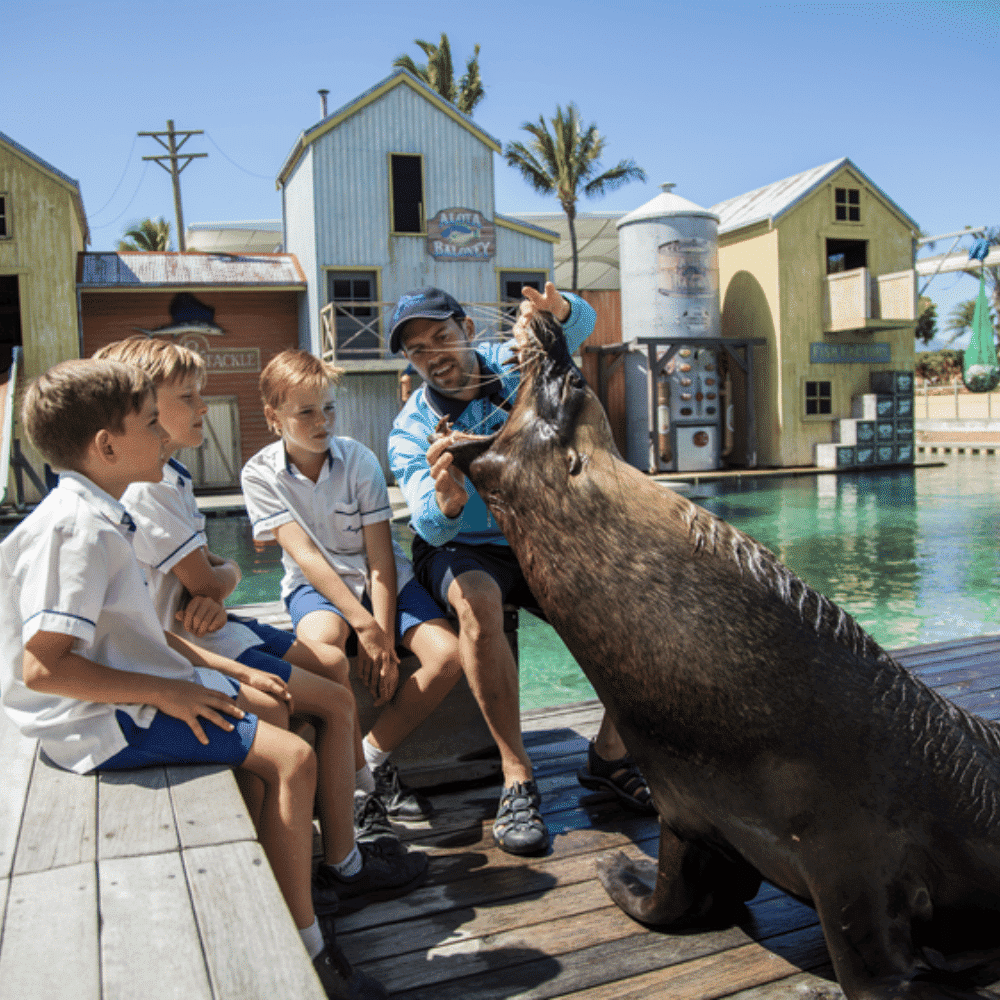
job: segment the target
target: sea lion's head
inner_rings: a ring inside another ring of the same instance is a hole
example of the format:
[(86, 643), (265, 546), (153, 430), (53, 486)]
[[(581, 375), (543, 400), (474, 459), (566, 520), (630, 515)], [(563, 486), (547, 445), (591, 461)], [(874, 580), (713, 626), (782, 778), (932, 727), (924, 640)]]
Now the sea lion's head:
[(448, 450), (455, 456), (455, 464), (470, 478), (482, 495), (507, 492), (498, 488), (498, 476), (512, 484), (520, 474), (535, 473), (557, 488), (582, 471), (598, 446), (615, 451), (604, 411), (571, 357), (561, 325), (550, 313), (525, 308), (513, 329), (516, 350), (509, 364), (520, 366), (522, 379), (509, 419), (497, 433), (483, 437), (454, 432)]

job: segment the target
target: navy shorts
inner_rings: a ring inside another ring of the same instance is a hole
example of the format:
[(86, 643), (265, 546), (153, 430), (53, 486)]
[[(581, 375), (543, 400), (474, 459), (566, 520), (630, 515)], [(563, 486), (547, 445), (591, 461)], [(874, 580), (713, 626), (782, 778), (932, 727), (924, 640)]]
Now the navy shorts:
[(502, 603), (524, 608), (539, 617), (544, 617), (513, 553), (508, 546), (488, 544), (474, 545), (452, 542), (439, 547), (431, 546), (417, 534), (412, 543), (413, 563), (416, 577), (443, 608), (449, 608), (448, 591), (455, 579), (464, 573), (472, 571), (486, 572), (497, 584), (501, 593)]
[(283, 659), (295, 641), (295, 637), (290, 633), (259, 622), (254, 619), (244, 619), (230, 614), (229, 619), (248, 628), (262, 640), (261, 644), (248, 649), (234, 658), (239, 662), (250, 667), (278, 676), (287, 683), (291, 677), (292, 664)]
[(242, 719), (229, 717), (234, 726), (232, 731), (227, 732), (204, 718), (199, 720), (209, 740), (208, 746), (199, 742), (187, 723), (159, 711), (148, 728), (139, 727), (127, 712), (116, 710), (116, 719), (129, 745), (98, 766), (95, 771), (134, 769), (158, 765), (199, 764), (209, 763), (230, 766), (239, 766), (244, 762), (254, 741), (258, 720), (256, 715), (247, 712)]
[[(414, 579), (406, 584), (397, 596), (396, 609), (396, 643), (400, 644), (407, 631), (416, 625), (445, 617), (432, 596)], [(306, 615), (317, 610), (329, 611), (344, 619), (341, 611), (310, 585), (304, 583), (287, 597), (285, 603), (296, 629)], [(357, 656), (357, 634), (351, 629), (345, 649), (346, 655)], [(372, 607), (369, 595), (365, 593), (362, 598), (361, 604), (370, 612)]]

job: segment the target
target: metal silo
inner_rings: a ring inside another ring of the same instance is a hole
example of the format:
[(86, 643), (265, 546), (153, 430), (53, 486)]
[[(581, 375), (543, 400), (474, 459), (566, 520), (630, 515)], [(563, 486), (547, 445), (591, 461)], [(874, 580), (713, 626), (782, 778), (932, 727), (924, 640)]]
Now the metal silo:
[[(691, 471), (715, 469), (720, 464), (721, 408), (717, 350), (714, 345), (698, 345), (702, 338), (719, 338), (719, 279), (717, 242), (718, 216), (672, 192), (673, 184), (662, 184), (664, 192), (618, 221), (620, 251), (622, 338), (633, 347), (626, 356), (627, 432), (627, 459), (643, 471)], [(642, 340), (665, 341), (652, 346)], [(650, 375), (650, 358), (656, 371)]]

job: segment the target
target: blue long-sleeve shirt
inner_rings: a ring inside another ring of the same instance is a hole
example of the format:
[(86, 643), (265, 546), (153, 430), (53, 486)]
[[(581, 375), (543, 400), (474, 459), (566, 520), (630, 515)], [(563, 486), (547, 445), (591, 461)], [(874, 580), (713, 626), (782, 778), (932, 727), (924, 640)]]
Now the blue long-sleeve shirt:
[[(435, 485), (426, 458), (430, 436), (443, 415), (451, 418), (454, 429), (479, 434), (491, 434), (502, 426), (509, 414), (498, 403), (502, 400), (513, 402), (520, 382), (520, 370), (503, 364), (513, 356), (513, 340), (502, 343), (475, 344), (483, 373), (493, 373), (501, 384), (488, 396), (481, 396), (467, 402), (446, 399), (424, 385), (414, 392), (394, 421), (388, 442), (388, 456), (391, 469), (411, 512), (410, 526), (429, 544), (439, 547), (453, 540), (468, 544), (507, 544), (495, 521), (468, 478), (464, 485), (469, 498), (458, 518), (449, 518), (440, 510), (435, 495)], [(575, 354), (594, 328), (596, 315), (592, 307), (578, 296), (563, 292), (572, 312), (562, 325), (570, 353)]]

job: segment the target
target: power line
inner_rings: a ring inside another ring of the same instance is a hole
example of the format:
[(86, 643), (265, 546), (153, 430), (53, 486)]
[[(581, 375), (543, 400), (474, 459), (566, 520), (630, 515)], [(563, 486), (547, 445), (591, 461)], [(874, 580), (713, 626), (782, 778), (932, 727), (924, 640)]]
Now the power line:
[(112, 202), (123, 182), (130, 166), (133, 153), (139, 136), (135, 136), (122, 174), (111, 195), (106, 203), (102, 207), (91, 214), (91, 217), (98, 215), (106, 209)]
[(238, 169), (252, 177), (263, 180), (274, 181), (274, 175), (260, 175), (245, 168), (228, 156), (218, 145), (210, 133), (205, 133), (206, 138), (210, 141), (219, 153), (229, 162)]
[(97, 230), (109, 227), (119, 220), (127, 211), (137, 196), (140, 190), (148, 168), (148, 163), (144, 164), (142, 173), (135, 191), (123, 210), (114, 218), (107, 223), (102, 224), (98, 226), (89, 226), (93, 230)]

